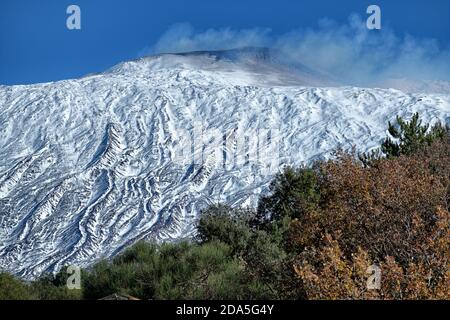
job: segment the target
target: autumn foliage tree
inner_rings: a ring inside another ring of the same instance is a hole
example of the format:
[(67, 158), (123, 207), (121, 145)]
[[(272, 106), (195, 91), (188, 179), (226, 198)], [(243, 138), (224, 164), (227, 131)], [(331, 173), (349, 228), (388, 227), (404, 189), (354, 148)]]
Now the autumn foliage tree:
[[(449, 195), (450, 183), (450, 140), (446, 133), (428, 145), (409, 152), (378, 161), (370, 166), (364, 166), (354, 155), (341, 153), (334, 160), (322, 163), (319, 175), (321, 198), (319, 207), (292, 221), (289, 233), (289, 243), (301, 248), (294, 268), (303, 285), (307, 299), (346, 299), (350, 298), (365, 299), (446, 299), (450, 298), (450, 275), (449, 271), (450, 245)], [(381, 289), (368, 291), (365, 280), (368, 276), (365, 272), (373, 263), (381, 268)]]

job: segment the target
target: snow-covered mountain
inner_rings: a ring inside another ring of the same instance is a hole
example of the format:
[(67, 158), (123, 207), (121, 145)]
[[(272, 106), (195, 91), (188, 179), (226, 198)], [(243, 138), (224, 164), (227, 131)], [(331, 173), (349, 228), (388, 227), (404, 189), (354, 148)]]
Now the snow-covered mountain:
[(86, 266), (100, 258), (113, 256), (124, 248), (141, 239), (169, 240), (192, 236), (195, 231), (195, 222), (201, 209), (212, 203), (227, 202), (233, 205), (254, 206), (259, 193), (265, 190), (272, 176), (285, 164), (300, 164), (327, 156), (338, 147), (350, 148), (353, 144), (365, 150), (375, 147), (385, 135), (386, 123), (398, 114), (408, 117), (418, 110), (426, 121), (442, 120), (450, 124), (450, 94), (407, 94), (397, 90), (339, 87), (335, 79), (300, 65), (292, 66), (281, 63), (266, 48), (229, 51), (158, 55), (120, 64), (105, 72), (74, 80), (23, 86), (0, 86), (0, 268), (30, 279), (45, 271), (54, 271), (67, 264)]

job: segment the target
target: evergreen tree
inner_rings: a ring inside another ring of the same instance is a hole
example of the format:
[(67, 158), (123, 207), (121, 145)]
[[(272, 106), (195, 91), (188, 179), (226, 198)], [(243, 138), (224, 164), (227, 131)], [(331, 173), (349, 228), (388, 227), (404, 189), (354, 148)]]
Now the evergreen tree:
[(415, 113), (409, 122), (404, 120), (401, 116), (397, 116), (395, 125), (388, 121), (388, 132), (390, 136), (386, 137), (382, 143), (380, 148), (368, 153), (359, 154), (359, 158), (363, 163), (364, 165), (369, 166), (384, 157), (389, 158), (398, 157), (402, 155), (410, 155), (430, 145), (435, 141), (446, 137), (450, 132), (450, 127), (439, 122), (430, 128), (429, 124), (423, 125), (418, 113)]
[(270, 186), (270, 195), (261, 198), (258, 205), (258, 216), (261, 223), (265, 222), (278, 222), (283, 223), (284, 218), (291, 219), (298, 218), (304, 210), (314, 208), (320, 200), (319, 174), (314, 168), (297, 168), (287, 167), (283, 173), (277, 175)]

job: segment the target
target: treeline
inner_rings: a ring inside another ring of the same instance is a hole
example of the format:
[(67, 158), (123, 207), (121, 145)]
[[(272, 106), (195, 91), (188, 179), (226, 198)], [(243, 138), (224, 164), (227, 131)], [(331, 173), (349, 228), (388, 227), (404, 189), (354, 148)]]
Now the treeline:
[[(56, 275), (46, 275), (35, 281), (27, 283), (6, 274), (0, 274), (0, 299), (98, 299), (114, 293), (125, 294), (142, 299), (450, 299), (450, 230), (449, 211), (450, 189), (450, 129), (440, 123), (432, 127), (422, 124), (417, 113), (409, 122), (398, 117), (395, 125), (389, 124), (389, 135), (378, 150), (365, 155), (338, 151), (332, 160), (319, 162), (310, 167), (288, 168), (274, 178), (268, 194), (261, 196), (257, 210), (234, 208), (224, 205), (213, 205), (202, 213), (198, 226), (198, 234), (194, 241), (169, 244), (138, 243), (110, 261), (101, 261), (82, 273), (82, 290), (69, 290), (66, 286), (67, 275), (64, 269)], [(380, 287), (368, 287), (369, 271), (379, 269)]]

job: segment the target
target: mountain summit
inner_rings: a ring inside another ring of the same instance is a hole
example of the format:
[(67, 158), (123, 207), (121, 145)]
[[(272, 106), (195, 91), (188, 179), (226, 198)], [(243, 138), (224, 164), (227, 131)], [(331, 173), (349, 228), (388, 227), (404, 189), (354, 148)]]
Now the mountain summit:
[(153, 71), (161, 69), (179, 69), (208, 72), (213, 73), (212, 76), (218, 76), (223, 80), (228, 80), (243, 85), (274, 86), (314, 86), (319, 87), (340, 85), (339, 83), (331, 77), (320, 72), (312, 70), (299, 62), (287, 61), (281, 52), (275, 49), (265, 48), (246, 47), (237, 49), (213, 51), (199, 51), (183, 53), (169, 53), (146, 57), (120, 64), (112, 68), (110, 71), (117, 74), (126, 74), (130, 72), (140, 72)]

